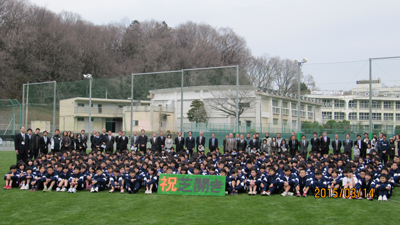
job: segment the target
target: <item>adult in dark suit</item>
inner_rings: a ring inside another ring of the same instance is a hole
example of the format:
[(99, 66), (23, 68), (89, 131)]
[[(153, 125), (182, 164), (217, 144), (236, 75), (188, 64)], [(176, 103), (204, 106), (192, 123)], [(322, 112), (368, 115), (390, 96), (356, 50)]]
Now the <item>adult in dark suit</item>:
[(35, 159), (37, 158), (39, 153), (40, 147), (40, 138), (41, 138), (39, 134), (40, 132), (40, 128), (36, 128), (35, 133), (36, 134), (33, 134), (31, 138), (32, 142), (32, 158)]
[(157, 137), (156, 138), (156, 133), (153, 133), (153, 137), (150, 139), (151, 146), (151, 150), (152, 152), (156, 152), (158, 148)]
[[(107, 141), (107, 139), (108, 133), (107, 135), (106, 130), (104, 127), (102, 130), (102, 134), (100, 134), (100, 138), (102, 141), (102, 145), (105, 146)], [(104, 151), (104, 147), (100, 147), (101, 151)]]
[(332, 141), (332, 147), (334, 154), (340, 154), (341, 152), (342, 142), (338, 139), (338, 135), (336, 133), (335, 138), (336, 139)]
[(223, 141), (223, 151), (225, 154), (226, 148), (226, 141), (228, 140), (229, 136), (227, 133), (225, 136), (225, 139)]
[(194, 150), (195, 148), (195, 139), (196, 138), (192, 137), (192, 132), (190, 131), (189, 130), (188, 135), (190, 136), (186, 137), (185, 144), (186, 142), (186, 150), (190, 151), (189, 152), (189, 156), (191, 159)]
[(295, 135), (293, 135), (292, 134), (290, 142), (289, 140), (288, 142), (289, 148), (289, 152), (292, 157), (294, 157), (299, 148), (298, 140), (297, 140)]
[(142, 150), (143, 154), (146, 154), (146, 148), (148, 140), (148, 138), (145, 134), (145, 130), (143, 128), (141, 131), (141, 134), (138, 138), (138, 145), (141, 152)]
[(132, 150), (132, 147), (137, 150), (138, 150), (138, 144), (137, 146), (138, 140), (137, 132), (134, 132), (133, 136), (130, 138), (130, 145)]
[(119, 130), (118, 134), (115, 139), (116, 145), (116, 149), (119, 151), (121, 151), (120, 144), (120, 139), (122, 136), (122, 132), (123, 131)]
[(96, 146), (94, 142), (94, 139), (98, 132), (96, 132), (95, 129), (90, 137), (91, 148), (92, 150), (96, 149), (97, 150)]
[(217, 147), (218, 149), (218, 139), (216, 138), (214, 132), (213, 134), (212, 132), (211, 137), (209, 140), (209, 150), (212, 152), (216, 150)]
[(184, 145), (185, 141), (183, 137), (182, 136), (182, 132), (179, 132), (178, 135), (179, 136), (175, 138), (176, 152), (179, 153), (184, 150)]
[(29, 137), (25, 132), (25, 127), (21, 127), (21, 130), (20, 128), (21, 133), (16, 135), (14, 139), (15, 151), (17, 155), (17, 164), (19, 160), (20, 161), (26, 162), (27, 160), (28, 153), (29, 149), (30, 144), (31, 145)]
[(83, 129), (81, 130), (81, 134), (80, 136), (82, 144), (82, 148), (81, 151), (86, 152), (87, 147), (88, 147), (87, 145), (88, 137), (85, 133), (85, 130)]
[(114, 143), (115, 141), (111, 131), (108, 131), (108, 133), (106, 143), (106, 153), (112, 154), (114, 150)]
[(47, 154), (49, 149), (48, 147), (50, 143), (50, 139), (51, 138), (47, 137), (48, 132), (47, 131), (43, 131), (43, 136), (40, 140), (40, 153), (45, 154)]
[(256, 136), (257, 135), (253, 134), (253, 138), (250, 140), (249, 145), (250, 149), (256, 151), (258, 148), (258, 139), (257, 141)]
[(347, 156), (347, 158), (351, 159), (352, 158), (352, 154), (353, 142), (350, 138), (350, 135), (348, 134), (346, 134), (346, 138), (347, 139), (343, 140), (344, 154), (348, 155)]
[(329, 154), (330, 138), (328, 137), (326, 132), (323, 132), (323, 136), (321, 140), (321, 151), (322, 155), (327, 154)]
[(306, 140), (306, 136), (304, 135), (302, 135), (302, 138), (300, 142), (299, 143), (300, 153), (304, 159), (307, 159), (308, 148), (309, 144), (308, 140)]
[(164, 149), (165, 145), (165, 136), (164, 138), (163, 133), (162, 130), (159, 134), (161, 135), (158, 137), (157, 138), (157, 145), (158, 143), (157, 150), (160, 154), (163, 149)]
[(313, 139), (312, 137), (310, 141), (311, 145), (311, 152), (315, 152), (316, 153), (321, 151), (320, 146), (320, 140), (317, 136), (317, 135), (316, 131), (313, 135)]
[(239, 141), (237, 145), (238, 146), (237, 149), (238, 151), (242, 151), (244, 152), (246, 151), (247, 143), (245, 139), (244, 141), (244, 136), (242, 135), (240, 135), (240, 137)]
[(122, 135), (120, 139), (120, 147), (121, 151), (124, 150), (128, 150), (128, 147), (129, 137), (125, 136), (126, 134), (124, 130), (122, 133)]
[(76, 136), (76, 138), (74, 142), (75, 144), (75, 148), (73, 148), (77, 150), (76, 151), (80, 152), (84, 152), (83, 148), (84, 149), (82, 137), (82, 135), (78, 133)]
[(358, 134), (357, 136), (357, 140), (355, 141), (354, 142), (354, 146), (357, 145), (358, 145), (358, 147), (360, 150), (360, 158), (361, 156), (361, 152), (363, 152), (365, 150), (366, 153), (366, 146), (365, 142), (361, 139), (361, 135)]
[(205, 140), (206, 140), (204, 136), (203, 137), (203, 132), (199, 132), (199, 136), (196, 138), (197, 152), (201, 151), (205, 151)]

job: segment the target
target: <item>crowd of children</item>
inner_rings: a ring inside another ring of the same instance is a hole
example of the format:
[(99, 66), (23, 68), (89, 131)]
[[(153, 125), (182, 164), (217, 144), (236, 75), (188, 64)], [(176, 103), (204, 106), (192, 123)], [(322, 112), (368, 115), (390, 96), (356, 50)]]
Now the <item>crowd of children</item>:
[(163, 173), (226, 176), (226, 194), (236, 195), (240, 193), (247, 193), (251, 195), (260, 194), (265, 197), (274, 194), (280, 194), (286, 196), (306, 197), (311, 194), (316, 196), (323, 188), (329, 197), (336, 197), (374, 200), (375, 195), (379, 201), (386, 201), (392, 194), (395, 186), (399, 183), (400, 171), (398, 167), (400, 160), (398, 155), (383, 165), (376, 151), (370, 151), (363, 159), (356, 154), (353, 160), (349, 159), (346, 154), (323, 154), (311, 151), (307, 159), (298, 152), (292, 157), (287, 151), (276, 154), (261, 151), (251, 152), (241, 150), (233, 152), (228, 151), (221, 153), (218, 148), (207, 153), (201, 152), (194, 153), (190, 159), (187, 151), (175, 152), (172, 147), (171, 151), (153, 151), (149, 149), (145, 152), (124, 150), (113, 153), (96, 150), (89, 153), (84, 151), (70, 150), (40, 154), (35, 160), (29, 159), (25, 162), (19, 161), (17, 165), (12, 165), (9, 172), (4, 176), (5, 184), (4, 190), (16, 187), (25, 190), (49, 192), (51, 191), (75, 193), (82, 190), (89, 190), (93, 193), (105, 190), (122, 193), (126, 191), (131, 194), (137, 193), (140, 189), (144, 189), (146, 195), (157, 191), (159, 175)]

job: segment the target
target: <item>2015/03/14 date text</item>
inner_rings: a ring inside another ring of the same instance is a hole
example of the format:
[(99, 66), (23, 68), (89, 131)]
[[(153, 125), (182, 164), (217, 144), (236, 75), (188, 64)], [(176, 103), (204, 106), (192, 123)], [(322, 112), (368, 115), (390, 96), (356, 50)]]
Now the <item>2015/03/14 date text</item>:
[(372, 199), (374, 194), (372, 189), (368, 192), (367, 189), (360, 189), (356, 190), (355, 188), (348, 189), (350, 188), (344, 188), (340, 189), (336, 188), (331, 189), (329, 188), (316, 188), (314, 194), (314, 198), (343, 198), (341, 197), (348, 198), (359, 198), (360, 196), (365, 197), (368, 195), (372, 197)]

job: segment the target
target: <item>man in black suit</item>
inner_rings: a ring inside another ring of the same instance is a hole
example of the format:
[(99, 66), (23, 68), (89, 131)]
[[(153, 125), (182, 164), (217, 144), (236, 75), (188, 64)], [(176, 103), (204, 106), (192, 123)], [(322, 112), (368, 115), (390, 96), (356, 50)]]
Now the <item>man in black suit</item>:
[(246, 150), (247, 143), (244, 139), (244, 136), (242, 135), (240, 135), (240, 138), (238, 142), (240, 142), (236, 145), (238, 145), (237, 149), (239, 150), (237, 151), (241, 151), (245, 152)]
[(159, 134), (161, 135), (158, 137), (157, 138), (157, 145), (158, 143), (157, 150), (160, 154), (163, 148), (164, 150), (165, 142), (165, 137), (163, 137), (163, 133), (161, 130)]
[(323, 136), (321, 140), (321, 151), (322, 155), (327, 154), (329, 154), (330, 139), (327, 135), (327, 132), (323, 132)]
[(311, 145), (311, 152), (316, 152), (314, 153), (320, 152), (321, 148), (320, 150), (320, 139), (316, 136), (318, 136), (316, 132), (313, 133), (313, 139), (312, 137), (310, 141)]
[(141, 130), (141, 134), (138, 138), (138, 143), (137, 141), (140, 151), (143, 151), (143, 154), (146, 154), (146, 146), (148, 141), (148, 137), (144, 134), (145, 132), (145, 130), (143, 129)]
[(223, 141), (223, 153), (225, 153), (226, 149), (226, 142), (229, 138), (229, 134), (227, 134), (226, 133), (225, 138)]
[(258, 149), (258, 140), (256, 139), (256, 135), (254, 134), (253, 133), (252, 138), (249, 143), (249, 148), (254, 151), (257, 151)]
[(293, 157), (297, 154), (296, 153), (298, 150), (299, 145), (298, 144), (298, 140), (297, 140), (295, 135), (292, 135), (291, 138), (290, 142), (289, 140), (288, 142), (290, 155)]
[(215, 138), (215, 134), (213, 133), (212, 132), (211, 137), (209, 140), (209, 151), (211, 152), (215, 151), (218, 146), (218, 140), (219, 139)]
[[(100, 138), (102, 141), (102, 145), (105, 146), (107, 141), (107, 139), (108, 133), (107, 135), (106, 130), (104, 127), (102, 130), (102, 134), (100, 134)], [(104, 147), (100, 147), (100, 148), (102, 152), (104, 151)]]
[(81, 131), (81, 137), (82, 147), (81, 151), (84, 152), (86, 152), (87, 147), (87, 143), (88, 139), (87, 135), (85, 135), (85, 131), (83, 128)]
[(197, 152), (205, 151), (205, 137), (203, 136), (203, 132), (199, 132), (199, 137), (196, 138), (197, 150)]
[(190, 136), (186, 137), (185, 144), (186, 142), (186, 150), (190, 151), (189, 152), (189, 156), (191, 159), (195, 146), (195, 140), (193, 136), (192, 138), (192, 132), (190, 131), (189, 130), (188, 135)]
[(106, 153), (112, 154), (114, 150), (114, 137), (112, 136), (112, 132), (110, 131), (108, 131), (107, 139), (106, 144)]
[(338, 138), (338, 137), (337, 133), (335, 136), (335, 140), (332, 141), (332, 147), (334, 154), (339, 154), (341, 153), (341, 149), (342, 143)]
[(120, 130), (119, 129), (118, 136), (117, 135), (115, 139), (116, 145), (116, 149), (120, 151), (121, 151), (120, 144), (120, 139), (122, 136), (122, 131)]
[(366, 145), (364, 141), (362, 140), (361, 139), (361, 135), (359, 134), (357, 135), (357, 139), (358, 140), (354, 141), (354, 146), (357, 145), (358, 145), (358, 147), (360, 150), (360, 155), (361, 157), (361, 152), (363, 152), (365, 148), (365, 153), (366, 151)]
[(40, 153), (42, 154), (46, 154), (47, 156), (48, 150), (48, 146), (50, 143), (50, 139), (51, 138), (47, 137), (48, 132), (47, 131), (43, 131), (43, 136), (40, 140)]
[(131, 142), (130, 147), (131, 145), (131, 150), (134, 151), (138, 150), (138, 144), (137, 146), (138, 140), (137, 132), (135, 131), (133, 135), (130, 139), (130, 144)]
[(21, 127), (20, 132), (21, 130), (21, 133), (16, 135), (14, 140), (15, 150), (15, 151), (17, 155), (17, 164), (19, 160), (20, 161), (26, 162), (27, 160), (28, 152), (30, 144), (31, 145), (29, 137), (25, 132), (25, 127)]
[(350, 138), (350, 135), (348, 134), (346, 134), (346, 138), (347, 139), (343, 140), (344, 152), (344, 154), (346, 154), (348, 159), (350, 159), (351, 161), (352, 156), (352, 152), (353, 142)]
[(178, 154), (182, 152), (181, 151), (185, 150), (184, 149), (184, 144), (185, 142), (183, 137), (182, 136), (182, 132), (179, 132), (178, 135), (179, 136), (175, 138), (176, 151)]
[(40, 148), (40, 137), (41, 139), (39, 132), (40, 134), (40, 128), (36, 128), (35, 133), (36, 134), (33, 134), (31, 139), (32, 141), (32, 159), (36, 159), (38, 156)]
[(126, 134), (124, 130), (122, 133), (122, 135), (120, 139), (120, 149), (121, 149), (120, 151), (124, 150), (128, 150), (128, 146), (129, 138), (125, 136)]
[(151, 146), (151, 150), (154, 154), (158, 149), (158, 145), (157, 140), (156, 133), (153, 133), (153, 136), (150, 140)]

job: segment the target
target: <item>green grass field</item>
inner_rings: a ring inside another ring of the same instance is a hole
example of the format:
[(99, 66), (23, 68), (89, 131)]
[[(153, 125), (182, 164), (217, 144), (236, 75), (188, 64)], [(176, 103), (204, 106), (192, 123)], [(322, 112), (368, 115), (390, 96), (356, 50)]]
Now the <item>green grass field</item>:
[[(283, 197), (279, 195), (267, 196), (249, 196), (243, 193), (236, 196), (215, 197), (193, 196), (186, 196), (146, 195), (141, 191), (137, 194), (126, 194), (115, 193), (111, 194), (106, 191), (95, 193), (91, 193), (87, 191), (80, 191), (75, 194), (54, 192), (49, 193), (22, 191), (18, 189), (6, 190), (0, 189), (0, 224), (53, 224), (57, 223), (62, 224), (173, 224), (262, 224), (270, 223), (279, 224), (397, 224), (398, 214), (400, 207), (400, 195), (396, 189), (393, 197), (387, 202), (360, 200), (334, 199), (315, 199), (311, 196), (304, 198), (290, 197), (292, 196)], [(8, 172), (10, 164), (15, 163), (15, 152), (0, 152), (0, 172), (2, 176)], [(0, 181), (1, 189), (4, 185), (4, 180)]]

